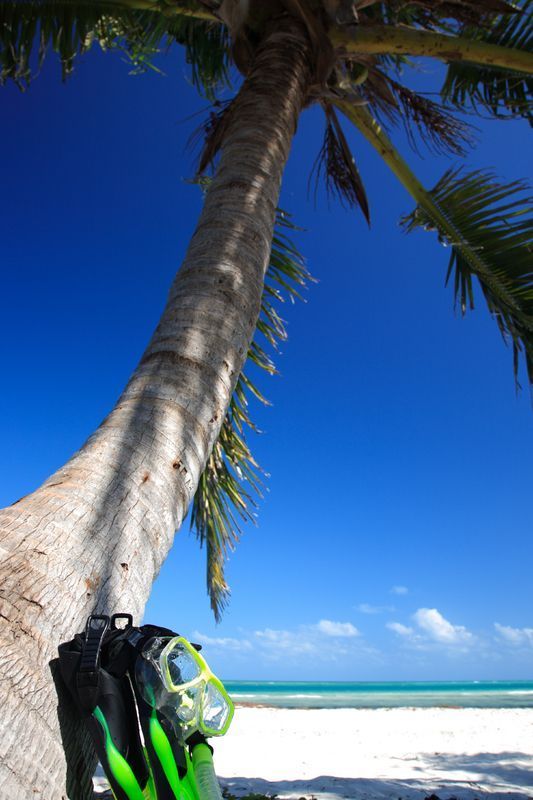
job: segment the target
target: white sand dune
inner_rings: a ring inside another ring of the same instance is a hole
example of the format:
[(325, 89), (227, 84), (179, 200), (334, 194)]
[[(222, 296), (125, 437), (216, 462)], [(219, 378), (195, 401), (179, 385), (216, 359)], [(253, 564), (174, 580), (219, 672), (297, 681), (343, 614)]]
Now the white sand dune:
[(467, 800), (488, 797), (492, 800), (525, 800), (533, 797), (533, 709), (458, 709), (452, 708), (295, 710), (263, 708), (238, 708), (230, 732), (215, 743), (215, 762), (222, 784), (236, 795), (258, 792), (296, 798), (313, 795), (319, 800), (354, 798), (358, 800), (419, 800), (433, 793), (446, 800), (451, 797)]

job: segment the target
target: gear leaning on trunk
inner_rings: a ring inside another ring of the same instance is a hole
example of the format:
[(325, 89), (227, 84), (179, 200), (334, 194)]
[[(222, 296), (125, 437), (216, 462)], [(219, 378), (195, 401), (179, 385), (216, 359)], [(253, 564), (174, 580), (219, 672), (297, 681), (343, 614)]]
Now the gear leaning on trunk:
[(115, 614), (111, 618), (106, 615), (90, 615), (84, 631), (58, 647), (61, 676), (90, 734), (97, 754), (116, 800), (221, 800), (221, 793), (214, 770), (211, 748), (206, 737), (221, 735), (227, 731), (233, 715), (233, 704), (222, 684), (213, 674), (200, 654), (200, 646), (192, 644), (170, 629), (152, 625), (134, 626), (131, 614)]

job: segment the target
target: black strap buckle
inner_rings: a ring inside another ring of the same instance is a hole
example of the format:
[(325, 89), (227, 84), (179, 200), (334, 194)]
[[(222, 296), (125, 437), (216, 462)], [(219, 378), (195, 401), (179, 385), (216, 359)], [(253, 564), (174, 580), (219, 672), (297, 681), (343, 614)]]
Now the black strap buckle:
[[(128, 613), (118, 613), (112, 615), (111, 620), (111, 627), (113, 630), (120, 629), (124, 629), (129, 628), (133, 626), (133, 616)], [(125, 624), (117, 627), (117, 620), (126, 620)]]

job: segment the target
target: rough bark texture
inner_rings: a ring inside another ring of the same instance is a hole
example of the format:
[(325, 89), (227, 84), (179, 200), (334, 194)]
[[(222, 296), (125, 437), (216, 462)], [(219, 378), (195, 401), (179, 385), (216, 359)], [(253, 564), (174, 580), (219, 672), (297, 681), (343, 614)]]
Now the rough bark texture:
[(185, 260), (171, 288), (167, 305), (150, 343), (115, 408), (77, 454), (36, 491), (0, 513), (0, 649), (2, 728), (0, 739), (0, 797), (12, 800), (82, 798), (90, 797), (91, 751), (67, 702), (58, 703), (51, 664), (58, 644), (80, 629), (90, 611), (130, 611), (138, 622), (153, 582), (185, 515), (207, 458), (215, 442), (256, 325), (282, 173), (309, 82), (311, 66), (308, 42), (298, 23), (285, 19), (258, 49), (253, 68), (240, 93), (225, 140), (218, 169)]

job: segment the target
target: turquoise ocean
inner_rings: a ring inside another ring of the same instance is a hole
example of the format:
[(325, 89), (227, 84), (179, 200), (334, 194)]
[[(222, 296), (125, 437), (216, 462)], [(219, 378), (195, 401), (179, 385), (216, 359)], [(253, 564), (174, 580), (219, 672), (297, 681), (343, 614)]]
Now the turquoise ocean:
[(236, 704), (259, 705), (284, 708), (378, 708), (417, 707), (515, 708), (533, 708), (533, 681), (469, 682), (323, 682), (277, 682), (225, 681), (225, 685)]

